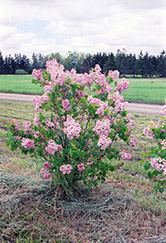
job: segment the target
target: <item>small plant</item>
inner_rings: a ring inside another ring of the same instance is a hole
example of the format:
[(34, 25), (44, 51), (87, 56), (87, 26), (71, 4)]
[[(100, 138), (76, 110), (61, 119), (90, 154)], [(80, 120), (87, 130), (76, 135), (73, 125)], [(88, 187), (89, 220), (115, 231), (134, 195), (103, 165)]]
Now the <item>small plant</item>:
[[(78, 182), (82, 181), (86, 186), (97, 185), (99, 181), (104, 182), (106, 178), (108, 170), (115, 170), (110, 161), (114, 159), (120, 158), (124, 161), (131, 159), (131, 155), (125, 150), (119, 151), (116, 144), (121, 140), (125, 141), (130, 147), (134, 146), (137, 142), (136, 138), (130, 139), (131, 131), (135, 124), (131, 117), (125, 110), (126, 103), (120, 93), (129, 88), (129, 83), (124, 78), (118, 83), (119, 71), (109, 71), (108, 77), (101, 73), (100, 65), (96, 65), (94, 69), (89, 73), (79, 74), (73, 69), (69, 72), (68, 70), (64, 71), (63, 65), (58, 64), (56, 59), (47, 62), (45, 71), (39, 70), (33, 70), (34, 83), (40, 83), (44, 88), (44, 94), (40, 96), (35, 96), (33, 103), (38, 114), (35, 116), (33, 121), (25, 121), (22, 129), (14, 119), (9, 125), (8, 144), (12, 150), (21, 149), (22, 153), (26, 154), (28, 153), (43, 160), (43, 167), (40, 172), (45, 179), (51, 178), (58, 183), (59, 183), (67, 195), (72, 195), (74, 191), (78, 189)], [(115, 81), (114, 88), (110, 86)]]
[(144, 134), (148, 136), (152, 139), (156, 141), (156, 145), (150, 147), (150, 151), (146, 154), (147, 153), (143, 152), (143, 158), (140, 163), (141, 165), (144, 161), (144, 169), (149, 172), (147, 172), (147, 176), (155, 182), (156, 182), (156, 184), (154, 188), (157, 193), (158, 190), (161, 194), (165, 190), (166, 178), (165, 180), (166, 172), (166, 118), (166, 103), (162, 108), (161, 112), (165, 116), (162, 116), (160, 120), (156, 123), (154, 121), (150, 121), (147, 127), (144, 128)]
[(23, 69), (17, 69), (15, 72), (16, 75), (27, 75), (28, 73)]

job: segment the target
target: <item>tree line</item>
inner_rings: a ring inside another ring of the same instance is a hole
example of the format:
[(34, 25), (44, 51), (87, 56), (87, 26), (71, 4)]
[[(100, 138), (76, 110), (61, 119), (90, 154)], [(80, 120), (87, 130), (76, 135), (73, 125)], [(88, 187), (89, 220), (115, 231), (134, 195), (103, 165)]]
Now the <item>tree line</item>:
[(49, 55), (42, 55), (41, 53), (37, 54), (33, 53), (31, 60), (26, 55), (16, 54), (14, 56), (10, 55), (3, 57), (2, 52), (0, 52), (0, 74), (31, 74), (33, 69), (44, 69), (47, 61), (56, 58), (58, 62), (64, 65), (65, 69), (71, 70), (72, 68), (76, 69), (78, 73), (82, 73), (87, 72), (92, 68), (94, 68), (95, 64), (99, 64), (103, 72), (107, 74), (109, 70), (119, 70), (121, 75), (125, 76), (129, 75), (135, 77), (139, 76), (144, 77), (166, 77), (166, 52), (162, 51), (158, 56), (150, 55), (147, 51), (144, 55), (142, 51), (140, 51), (139, 55), (133, 54), (128, 54), (125, 49), (121, 50), (117, 50), (116, 54), (111, 53), (113, 52), (107, 53), (86, 54), (75, 52), (68, 52), (67, 56), (63, 57), (59, 52), (53, 53)]

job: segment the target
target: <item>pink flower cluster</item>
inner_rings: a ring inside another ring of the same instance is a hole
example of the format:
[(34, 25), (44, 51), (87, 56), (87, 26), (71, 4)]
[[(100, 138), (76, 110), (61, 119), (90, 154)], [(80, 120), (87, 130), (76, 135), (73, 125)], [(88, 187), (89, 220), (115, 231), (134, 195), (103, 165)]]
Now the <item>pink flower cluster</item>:
[(67, 111), (72, 109), (72, 108), (68, 99), (66, 99), (62, 101), (62, 105), (65, 110)]
[(157, 171), (162, 172), (163, 170), (165, 176), (166, 174), (166, 160), (159, 157), (155, 158), (152, 158), (150, 161), (150, 163), (151, 167), (155, 168)]
[(137, 143), (138, 142), (136, 137), (132, 137), (134, 138), (131, 138), (129, 145), (129, 147), (134, 147)]
[(70, 140), (74, 138), (75, 136), (78, 139), (80, 135), (81, 129), (81, 125), (79, 123), (75, 122), (75, 121), (72, 117), (68, 115), (67, 117), (67, 121), (64, 122), (64, 128), (63, 130), (65, 134), (66, 134), (69, 139)]
[(31, 125), (33, 124), (29, 121), (24, 121), (23, 124), (24, 130), (24, 134), (25, 134), (29, 131), (31, 130)]
[(100, 136), (97, 144), (99, 147), (102, 147), (100, 148), (104, 150), (112, 144), (112, 139), (110, 138), (105, 137), (107, 136), (101, 136), (101, 138)]
[(14, 126), (14, 130), (17, 131), (18, 131), (20, 127), (19, 126), (19, 125), (15, 119), (12, 119), (10, 123), (11, 126)]
[(123, 111), (128, 103), (126, 102), (124, 102), (124, 97), (120, 95), (119, 91), (114, 92), (113, 94), (109, 94), (107, 98), (108, 100), (112, 100), (112, 105), (113, 103), (115, 104), (115, 108), (114, 109), (111, 107), (112, 112), (116, 113), (120, 111)]
[(49, 140), (47, 147), (45, 149), (49, 154), (54, 155), (55, 153), (56, 152), (63, 149), (62, 145), (55, 144), (57, 143), (53, 140)]
[(38, 96), (38, 95), (34, 97), (32, 101), (35, 107), (35, 110), (38, 112), (40, 112), (40, 109), (42, 105), (44, 102), (44, 97), (42, 96)]
[(93, 161), (89, 158), (87, 161), (87, 165), (89, 166), (93, 164), (95, 162)]
[(119, 78), (119, 71), (117, 70), (113, 70), (115, 71), (110, 70), (108, 73), (108, 77), (109, 75), (113, 80), (117, 81)]
[(162, 115), (164, 115), (165, 117), (166, 113), (166, 101), (165, 99), (165, 104), (162, 108), (161, 111)]
[(129, 88), (129, 82), (125, 79), (127, 78), (123, 78), (119, 83), (118, 81), (117, 88), (116, 86), (115, 91), (119, 91), (121, 93)]
[(162, 149), (166, 149), (166, 140), (162, 140), (161, 145), (162, 145)]
[(110, 124), (111, 124), (109, 119), (105, 119), (105, 121), (101, 121), (99, 120), (97, 121), (95, 126), (93, 130), (99, 137), (105, 136), (109, 136), (107, 135), (111, 132), (110, 128)]
[(52, 59), (54, 60), (47, 61), (46, 66), (47, 73), (48, 71), (51, 77), (51, 81), (52, 80), (54, 85), (60, 85), (60, 86), (64, 85), (65, 81), (65, 79), (64, 66), (59, 64), (58, 63), (56, 60), (57, 59)]
[(40, 124), (40, 120), (38, 116), (36, 114), (33, 121), (35, 125), (39, 126)]
[(96, 114), (103, 116), (104, 115), (104, 111), (108, 108), (108, 101), (104, 102), (97, 98), (93, 98), (90, 94), (90, 97), (89, 95), (87, 99), (88, 103), (88, 104), (92, 104), (100, 107), (98, 109), (97, 107)]
[(143, 132), (144, 134), (150, 136), (153, 140), (154, 138), (155, 132), (151, 130), (154, 128), (155, 128), (155, 123), (152, 121), (148, 122), (150, 123), (148, 126), (143, 129)]
[(47, 161), (43, 163), (43, 167), (45, 167), (47, 169), (51, 168), (51, 165), (47, 162), (49, 161)]
[(130, 160), (131, 159), (131, 155), (130, 154), (125, 151), (127, 150), (123, 150), (123, 151), (119, 153), (120, 157), (125, 161)]
[(112, 144), (112, 140), (111, 138), (107, 138), (107, 137), (110, 133), (111, 132), (110, 128), (111, 122), (109, 119), (105, 119), (105, 121), (103, 122), (98, 120), (93, 130), (99, 137), (98, 143), (96, 144), (104, 150)]
[(42, 71), (43, 73), (42, 69), (36, 70), (35, 68), (32, 72), (32, 76), (34, 76), (34, 79), (37, 80), (41, 80), (43, 76)]
[(34, 142), (34, 141), (28, 138), (23, 138), (21, 144), (24, 148), (28, 150), (33, 149), (35, 149)]
[(108, 93), (112, 91), (113, 89), (107, 81), (105, 77), (105, 75), (100, 72), (101, 70), (100, 66), (97, 64), (94, 69), (95, 72), (93, 73), (95, 74), (91, 73), (93, 76), (93, 77), (96, 81), (96, 82), (100, 87), (100, 91), (96, 91), (97, 94), (103, 94), (107, 92), (108, 92)]
[(72, 169), (73, 169), (71, 165), (69, 164), (65, 165), (60, 166), (60, 171), (65, 175), (66, 174), (70, 174)]
[(42, 174), (44, 179), (49, 179), (51, 175), (51, 173), (47, 170), (43, 168), (40, 170), (41, 175)]
[(85, 169), (84, 163), (80, 163), (82, 164), (78, 164), (77, 167), (79, 171), (84, 171)]
[(51, 129), (54, 131), (55, 131), (55, 126), (53, 122), (52, 123), (50, 118), (48, 119), (46, 119), (46, 130)]

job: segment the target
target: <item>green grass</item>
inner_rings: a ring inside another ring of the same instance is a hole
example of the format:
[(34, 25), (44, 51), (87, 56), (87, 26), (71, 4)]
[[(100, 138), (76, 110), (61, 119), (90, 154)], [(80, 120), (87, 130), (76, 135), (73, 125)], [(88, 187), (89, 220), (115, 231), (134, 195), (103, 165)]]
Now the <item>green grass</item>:
[[(148, 79), (142, 78), (132, 78), (127, 80), (130, 82), (130, 88), (126, 91), (124, 92), (124, 96), (127, 101), (138, 102), (153, 103), (164, 104), (164, 102), (166, 98), (166, 78), (146, 78)], [(24, 93), (31, 94), (40, 94), (43, 92), (43, 88), (38, 85), (32, 84), (31, 79), (32, 81), (32, 76), (30, 75), (0, 75), (0, 92)]]
[(166, 97), (166, 78), (151, 78), (145, 79), (129, 79), (128, 80), (130, 83), (130, 88), (126, 91), (124, 93), (124, 98), (128, 101), (136, 102), (153, 103), (164, 104)]
[[(136, 122), (136, 128), (133, 135), (137, 137), (138, 141), (138, 145), (130, 151), (133, 156), (132, 161), (126, 163), (115, 172), (110, 172), (108, 178), (107, 183), (99, 186), (91, 191), (83, 189), (78, 196), (76, 201), (64, 201), (62, 197), (58, 197), (59, 190), (51, 192), (49, 187), (41, 180), (39, 171), (40, 169), (40, 162), (37, 166), (35, 160), (22, 154), (18, 151), (13, 153), (5, 146), (6, 140), (6, 136), (5, 125), (12, 119), (16, 119), (20, 124), (26, 119), (33, 119), (35, 112), (32, 104), (13, 101), (1, 101), (0, 104), (0, 194), (0, 242), (48, 242), (52, 243), (57, 242), (78, 242), (82, 243), (99, 242), (110, 242), (115, 239), (119, 242), (142, 242), (145, 238), (148, 243), (152, 237), (154, 241), (157, 239), (163, 242), (161, 238), (165, 234), (166, 228), (166, 208), (165, 197), (155, 194), (152, 189), (152, 183), (147, 177), (142, 165), (138, 165), (142, 155), (142, 150), (149, 151), (149, 144), (153, 144), (150, 138), (145, 137), (142, 133), (143, 128), (147, 125), (148, 121), (152, 120), (157, 121), (160, 117), (142, 114), (134, 114), (133, 116)], [(110, 161), (115, 165), (119, 165), (121, 161)], [(121, 142), (118, 146), (127, 149)], [(1, 172), (2, 169), (8, 173)], [(8, 175), (10, 180), (8, 182)]]
[(34, 94), (42, 94), (43, 92), (43, 88), (38, 85), (36, 85), (31, 82), (32, 80), (32, 76), (30, 75), (0, 75), (0, 92), (6, 92), (17, 93)]

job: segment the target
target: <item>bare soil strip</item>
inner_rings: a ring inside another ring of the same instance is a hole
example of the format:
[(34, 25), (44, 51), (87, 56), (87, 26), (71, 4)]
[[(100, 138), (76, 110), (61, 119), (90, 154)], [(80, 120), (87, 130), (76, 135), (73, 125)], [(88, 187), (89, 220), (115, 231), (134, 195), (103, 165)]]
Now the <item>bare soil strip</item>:
[[(157, 104), (153, 104), (135, 103), (128, 103), (128, 106), (126, 108), (129, 112), (133, 113), (150, 114), (157, 115), (161, 115), (161, 111), (162, 105)], [(35, 95), (24, 94), (10, 93), (0, 93), (0, 100), (16, 101), (27, 102), (32, 102), (32, 100)]]

